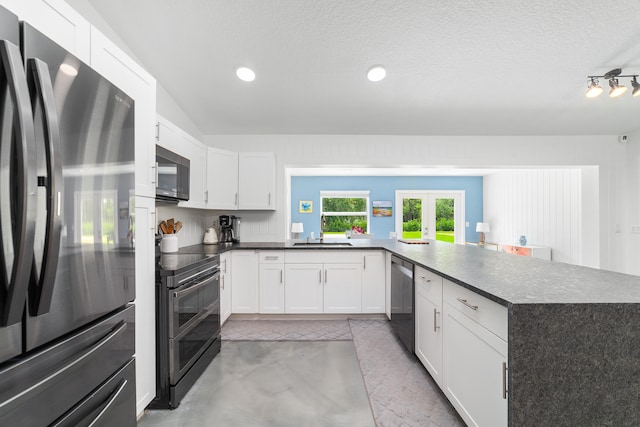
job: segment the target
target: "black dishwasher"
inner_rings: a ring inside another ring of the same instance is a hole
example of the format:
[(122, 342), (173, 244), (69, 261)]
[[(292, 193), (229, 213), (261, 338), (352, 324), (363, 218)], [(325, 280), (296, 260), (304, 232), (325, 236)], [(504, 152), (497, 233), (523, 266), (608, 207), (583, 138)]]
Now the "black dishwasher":
[(392, 254), (391, 259), (391, 325), (397, 335), (411, 353), (415, 352), (414, 343), (415, 339), (414, 308), (414, 265), (410, 262), (402, 259)]

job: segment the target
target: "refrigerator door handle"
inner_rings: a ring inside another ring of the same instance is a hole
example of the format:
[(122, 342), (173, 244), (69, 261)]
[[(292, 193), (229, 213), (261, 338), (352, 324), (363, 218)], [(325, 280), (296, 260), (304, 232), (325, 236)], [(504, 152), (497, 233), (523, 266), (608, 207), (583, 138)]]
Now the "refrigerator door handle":
[(123, 380), (118, 387), (112, 394), (109, 398), (105, 405), (102, 409), (93, 420), (92, 422), (88, 424), (88, 427), (94, 427), (98, 425), (105, 420), (105, 419), (109, 414), (110, 407), (114, 404), (121, 393), (127, 385), (128, 381), (127, 380)]
[(62, 226), (62, 221), (60, 209), (63, 185), (59, 125), (52, 84), (47, 64), (38, 59), (31, 58), (26, 62), (33, 90), (32, 106), (35, 117), (37, 108), (43, 108), (44, 149), (46, 161), (47, 178), (42, 180), (46, 187), (46, 225), (42, 263), (39, 274), (34, 260), (29, 291), (29, 308), (31, 315), (38, 316), (49, 312), (57, 270)]
[[(13, 131), (15, 138), (16, 171), (11, 171), (9, 179), (13, 181), (12, 187), (18, 190), (8, 198), (12, 203), (13, 242), (4, 242), (13, 245), (15, 252), (10, 278), (4, 275), (1, 281), (9, 283), (0, 283), (0, 294), (3, 298), (0, 302), (0, 326), (6, 326), (21, 322), (33, 259), (37, 194), (35, 137), (33, 119), (26, 77), (22, 63), (22, 58), (19, 47), (3, 39), (0, 43), (0, 54), (1, 66), (8, 82), (8, 93), (12, 100), (15, 110), (13, 116)], [(12, 144), (13, 140), (4, 142)], [(6, 264), (3, 271), (7, 271)], [(9, 217), (2, 220), (8, 221)]]

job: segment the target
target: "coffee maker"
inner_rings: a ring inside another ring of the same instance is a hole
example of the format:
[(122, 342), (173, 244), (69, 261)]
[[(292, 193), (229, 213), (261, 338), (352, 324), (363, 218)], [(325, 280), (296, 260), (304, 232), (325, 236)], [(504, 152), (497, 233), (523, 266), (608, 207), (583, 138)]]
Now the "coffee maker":
[(230, 243), (234, 242), (233, 226), (230, 215), (219, 215), (220, 233), (220, 242), (225, 243)]

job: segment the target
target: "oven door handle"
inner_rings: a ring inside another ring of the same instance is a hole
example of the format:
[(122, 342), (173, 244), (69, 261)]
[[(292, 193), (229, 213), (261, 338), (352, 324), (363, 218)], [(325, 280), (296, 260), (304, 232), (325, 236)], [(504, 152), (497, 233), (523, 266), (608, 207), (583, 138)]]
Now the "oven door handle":
[(200, 282), (198, 282), (192, 285), (187, 285), (179, 290), (174, 291), (173, 294), (174, 299), (179, 299), (194, 292), (203, 287), (207, 285), (220, 277), (220, 273), (218, 270), (215, 274)]

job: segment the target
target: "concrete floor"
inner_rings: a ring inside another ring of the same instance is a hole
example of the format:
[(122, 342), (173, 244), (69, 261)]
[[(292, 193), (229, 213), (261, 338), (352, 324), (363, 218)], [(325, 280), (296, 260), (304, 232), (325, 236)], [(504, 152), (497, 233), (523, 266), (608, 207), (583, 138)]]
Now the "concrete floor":
[(170, 427), (231, 426), (317, 426), (374, 427), (375, 424), (356, 354), (353, 341), (263, 341), (257, 342), (223, 341), (222, 351), (212, 362), (175, 411), (150, 411), (138, 422), (138, 426)]
[(356, 426), (401, 427), (460, 427), (465, 425), (415, 355), (409, 354), (394, 333), (387, 320), (373, 319), (311, 320), (256, 320), (228, 320), (222, 328), (223, 345), (221, 353), (216, 357), (176, 410), (149, 411), (139, 422), (139, 426), (182, 427), (199, 426)]

